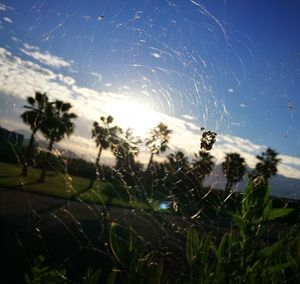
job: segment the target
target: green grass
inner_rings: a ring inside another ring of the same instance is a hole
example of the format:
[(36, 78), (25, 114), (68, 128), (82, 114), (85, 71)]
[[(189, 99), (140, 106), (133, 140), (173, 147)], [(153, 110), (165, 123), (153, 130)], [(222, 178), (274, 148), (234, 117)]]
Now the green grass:
[(26, 178), (20, 176), (21, 166), (0, 162), (0, 187), (15, 188), (26, 191), (68, 199), (80, 192), (85, 192), (78, 195), (76, 198), (86, 202), (94, 202), (99, 204), (129, 208), (137, 208), (144, 209), (148, 207), (144, 202), (130, 199), (130, 195), (124, 188), (118, 187), (114, 187), (111, 183), (99, 181), (95, 182), (93, 188), (86, 191), (89, 185), (90, 181), (89, 179), (74, 176), (70, 176), (57, 172), (47, 171), (46, 179), (46, 183), (39, 183), (38, 181), (41, 170), (34, 168), (29, 168), (28, 175)]
[[(64, 198), (68, 198), (77, 192), (84, 190), (89, 185), (89, 180), (83, 178), (77, 177), (71, 177), (71, 180), (68, 180), (66, 175), (65, 175), (51, 171), (47, 171), (46, 182), (42, 183), (36, 182), (38, 181), (41, 170), (33, 168), (29, 169), (27, 178), (19, 177), (21, 170), (20, 166), (0, 162), (0, 186), (12, 188), (17, 188), (28, 191), (60, 197)], [(72, 184), (72, 187), (68, 186)]]

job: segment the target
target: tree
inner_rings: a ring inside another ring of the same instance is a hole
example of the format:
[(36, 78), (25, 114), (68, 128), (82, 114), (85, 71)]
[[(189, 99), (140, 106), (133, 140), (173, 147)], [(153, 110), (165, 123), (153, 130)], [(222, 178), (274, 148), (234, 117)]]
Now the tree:
[(35, 92), (35, 97), (27, 97), (28, 106), (24, 106), (24, 108), (29, 109), (20, 115), (22, 119), (25, 124), (29, 125), (32, 132), (30, 139), (29, 144), (26, 150), (24, 163), (22, 167), (21, 176), (26, 177), (28, 173), (28, 166), (31, 162), (34, 148), (35, 134), (40, 129), (46, 118), (45, 115), (46, 107), (48, 103), (48, 98), (46, 93)]
[(176, 184), (176, 186), (180, 187), (183, 192), (185, 191), (187, 186), (189, 185), (188, 181), (190, 180), (189, 171), (190, 173), (190, 166), (189, 161), (187, 157), (182, 151), (176, 151), (175, 153), (171, 153), (171, 154), (167, 156), (167, 162), (165, 163), (165, 167), (167, 172), (166, 181), (170, 184), (170, 188), (175, 186), (174, 185)]
[(154, 128), (150, 130), (150, 138), (147, 139), (146, 144), (146, 145), (149, 149), (151, 153), (148, 165), (148, 167), (146, 168), (150, 169), (151, 165), (152, 164), (154, 155), (159, 155), (159, 154), (164, 152), (169, 148), (168, 145), (170, 137), (172, 130), (168, 129), (167, 125), (161, 122)]
[(237, 153), (227, 153), (225, 157), (225, 161), (222, 164), (222, 168), (227, 180), (225, 188), (225, 193), (229, 193), (230, 192), (233, 185), (234, 184), (242, 180), (243, 177), (246, 171), (246, 166), (244, 158), (242, 157)]
[[(56, 102), (48, 102), (46, 108), (45, 115), (46, 117), (40, 128), (41, 131), (44, 136), (49, 142), (47, 149), (47, 161), (50, 157), (53, 147), (54, 143), (61, 141), (67, 134), (68, 137), (74, 132), (75, 124), (71, 121), (78, 116), (74, 113), (69, 112), (72, 107), (71, 103), (66, 103), (59, 100), (54, 101)], [(41, 182), (45, 182), (46, 171), (47, 167), (46, 163), (45, 163), (40, 176), (39, 181)]]
[[(189, 189), (191, 189), (193, 180), (190, 173), (190, 164), (187, 156), (181, 151), (177, 151), (167, 156), (167, 162), (165, 163), (166, 173), (164, 179), (166, 187), (169, 190), (168, 195), (171, 195), (175, 200), (181, 204), (184, 204), (183, 200), (188, 196)], [(160, 179), (160, 184), (163, 179)]]
[(137, 174), (142, 167), (142, 165), (136, 162), (135, 159), (139, 152), (139, 144), (141, 144), (141, 139), (133, 135), (133, 130), (128, 128), (124, 134), (120, 128), (120, 132), (118, 144), (114, 145), (113, 152), (116, 158), (116, 163), (115, 167), (117, 171), (118, 177), (121, 177), (121, 180), (126, 182), (129, 185), (136, 185), (136, 178), (135, 174)]
[[(103, 126), (99, 125), (99, 123), (95, 121), (94, 120), (93, 127), (91, 132), (92, 134), (92, 138), (94, 138), (96, 145), (97, 149), (99, 146), (99, 149), (96, 160), (95, 165), (96, 175), (99, 176), (99, 165), (102, 152), (104, 150), (115, 147), (119, 142), (119, 138), (120, 128), (117, 126), (112, 127), (110, 126), (113, 121), (113, 117), (109, 115), (110, 116), (104, 117), (105, 116), (100, 117), (101, 123), (102, 121)], [(90, 189), (93, 185), (95, 179), (96, 178), (92, 177), (91, 182), (89, 187)]]
[(193, 160), (193, 171), (195, 179), (195, 181), (196, 179), (201, 186), (202, 184), (202, 183), (206, 176), (210, 174), (212, 171), (214, 167), (214, 163), (213, 161), (214, 157), (208, 153), (207, 152), (199, 151), (197, 155), (197, 153), (194, 154), (195, 158)]
[(168, 162), (166, 166), (167, 168), (168, 169), (172, 171), (177, 171), (181, 169), (185, 169), (189, 168), (189, 163), (188, 159), (182, 151), (177, 151), (174, 153), (172, 153), (169, 155), (167, 157)]
[(139, 146), (138, 146), (141, 142), (141, 138), (133, 136), (133, 130), (130, 128), (126, 130), (125, 135), (123, 135), (122, 136), (123, 132), (120, 128), (120, 135), (118, 143), (114, 146), (113, 151), (116, 158), (116, 167), (117, 171), (122, 169), (127, 171), (131, 171), (135, 163), (134, 157), (138, 155), (139, 151)]
[(277, 158), (278, 153), (274, 150), (270, 148), (267, 148), (265, 152), (264, 151), (261, 155), (257, 155), (256, 157), (260, 162), (257, 163), (255, 169), (258, 175), (260, 175), (266, 178), (270, 178), (271, 176), (275, 176), (277, 173), (277, 166), (281, 159)]

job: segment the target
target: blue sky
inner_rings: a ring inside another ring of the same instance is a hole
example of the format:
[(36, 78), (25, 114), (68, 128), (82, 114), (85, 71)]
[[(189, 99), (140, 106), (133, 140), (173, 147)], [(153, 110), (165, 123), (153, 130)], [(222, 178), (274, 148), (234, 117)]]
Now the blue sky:
[[(25, 97), (33, 94), (34, 90), (46, 91), (53, 97), (71, 101), (80, 115), (76, 135), (77, 142), (87, 143), (91, 146), (89, 124), (103, 114), (114, 113), (117, 123), (126, 125), (132, 122), (138, 130), (139, 126), (136, 121), (143, 121), (146, 126), (163, 119), (175, 128), (173, 147), (182, 149), (189, 153), (197, 150), (201, 125), (219, 133), (215, 155), (223, 156), (220, 152), (237, 150), (247, 156), (249, 166), (253, 166), (255, 155), (267, 146), (274, 148), (285, 157), (281, 173), (291, 172), (289, 176), (300, 177), (300, 133), (299, 129), (300, 89), (300, 1), (201, 1), (191, 0), (173, 1), (169, 0), (103, 1), (6, 1), (0, 0), (0, 45), (2, 49), (0, 65), (1, 87), (0, 123), (9, 128), (21, 128), (19, 116)], [(132, 105), (139, 110), (134, 118)], [(126, 105), (128, 112), (122, 112), (122, 105)]]

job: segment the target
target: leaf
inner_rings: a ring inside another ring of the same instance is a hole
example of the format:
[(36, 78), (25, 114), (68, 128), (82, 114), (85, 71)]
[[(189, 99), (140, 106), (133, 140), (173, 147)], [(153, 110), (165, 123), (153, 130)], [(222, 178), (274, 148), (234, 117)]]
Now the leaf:
[(110, 274), (106, 282), (106, 284), (114, 284), (116, 279), (117, 271), (116, 269), (113, 269)]
[(189, 230), (187, 235), (186, 254), (187, 260), (190, 265), (192, 265), (195, 261), (198, 254), (199, 253), (200, 245), (199, 237), (197, 231), (193, 228)]
[(277, 264), (273, 266), (268, 267), (267, 269), (270, 274), (273, 274), (277, 272), (280, 272), (285, 269), (292, 265), (292, 263), (290, 262), (285, 262), (287, 263), (283, 263)]
[(87, 274), (83, 282), (83, 284), (97, 284), (101, 274), (101, 269), (99, 269), (94, 272), (93, 272), (89, 270), (88, 269)]
[(163, 261), (161, 260), (157, 266), (151, 271), (149, 276), (148, 277), (148, 282), (149, 284), (153, 283), (157, 284), (161, 283), (161, 279), (163, 270)]
[(266, 203), (268, 204), (264, 207), (263, 214), (264, 218), (263, 218), (264, 220), (268, 219), (268, 217), (270, 213), (273, 209), (272, 208), (272, 200), (270, 200)]
[(268, 179), (267, 178), (265, 182), (266, 184), (266, 189), (264, 199), (264, 204), (267, 204), (269, 200), (271, 190), (270, 183)]
[(290, 208), (280, 208), (278, 209), (272, 209), (269, 213), (267, 217), (267, 220), (272, 221), (270, 220), (274, 220), (278, 218), (284, 217), (291, 213), (294, 209)]
[(210, 250), (215, 248), (214, 243), (210, 234), (207, 236), (203, 236), (201, 240), (201, 245), (199, 250), (198, 251), (201, 249), (201, 261), (202, 263), (207, 264), (208, 260), (209, 260)]
[(109, 238), (110, 247), (111, 249), (113, 254), (118, 262), (128, 267), (130, 266), (130, 262), (133, 255), (132, 254), (134, 246), (131, 228), (127, 228), (129, 229), (127, 231), (121, 230), (121, 228), (117, 223), (113, 222), (111, 225), (110, 229)]
[(276, 243), (261, 250), (258, 255), (260, 257), (268, 257), (275, 253), (279, 250), (283, 248), (282, 247), (283, 241), (280, 241), (276, 242)]
[(223, 236), (218, 248), (218, 257), (221, 258), (225, 256), (226, 250), (229, 243), (230, 238), (228, 237), (230, 237), (229, 233), (225, 233)]

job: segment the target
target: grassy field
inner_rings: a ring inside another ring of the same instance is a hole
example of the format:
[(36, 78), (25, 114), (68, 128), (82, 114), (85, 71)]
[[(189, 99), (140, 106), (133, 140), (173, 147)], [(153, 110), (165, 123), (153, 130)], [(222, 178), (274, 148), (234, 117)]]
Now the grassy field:
[(27, 178), (20, 177), (21, 167), (20, 165), (16, 165), (0, 162), (0, 187), (11, 188), (17, 188), (21, 190), (68, 199), (76, 196), (76, 198), (86, 202), (93, 202), (107, 205), (130, 208), (149, 208), (144, 202), (130, 198), (131, 195), (123, 188), (114, 186), (114, 185), (108, 182), (100, 181), (95, 181), (93, 188), (89, 189), (88, 188), (90, 181), (89, 179), (63, 174), (58, 172), (48, 171), (45, 184), (37, 181), (42, 170), (34, 168), (29, 169)]

